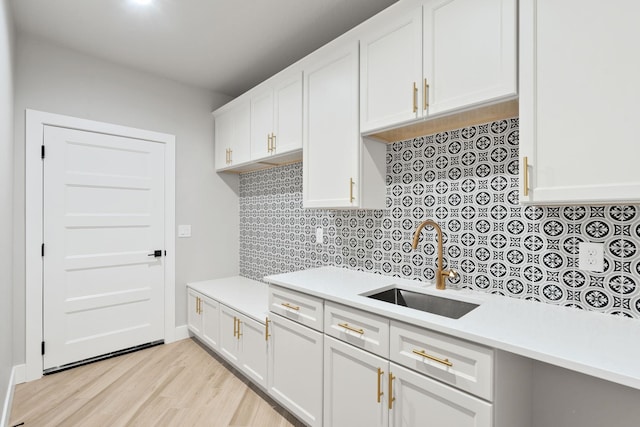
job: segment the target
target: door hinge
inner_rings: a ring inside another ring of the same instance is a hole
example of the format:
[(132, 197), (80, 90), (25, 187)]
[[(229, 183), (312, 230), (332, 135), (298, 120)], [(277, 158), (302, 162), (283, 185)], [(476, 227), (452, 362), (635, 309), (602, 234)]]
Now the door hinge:
[(45, 145), (41, 145), (41, 159), (44, 159), (45, 157)]
[(43, 340), (41, 343), (41, 354), (44, 355), (45, 353), (45, 343)]
[(45, 251), (45, 245), (43, 242), (41, 245), (41, 256), (44, 257)]

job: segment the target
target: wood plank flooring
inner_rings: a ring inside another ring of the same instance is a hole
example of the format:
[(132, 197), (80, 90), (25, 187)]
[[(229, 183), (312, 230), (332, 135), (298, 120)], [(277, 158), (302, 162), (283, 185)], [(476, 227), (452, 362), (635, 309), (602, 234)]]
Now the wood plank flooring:
[(225, 363), (196, 341), (190, 339), (143, 350), (43, 377), (39, 380), (16, 386), (9, 427), (23, 422), (25, 427), (36, 426), (215, 426), (240, 427), (304, 427), (301, 423)]

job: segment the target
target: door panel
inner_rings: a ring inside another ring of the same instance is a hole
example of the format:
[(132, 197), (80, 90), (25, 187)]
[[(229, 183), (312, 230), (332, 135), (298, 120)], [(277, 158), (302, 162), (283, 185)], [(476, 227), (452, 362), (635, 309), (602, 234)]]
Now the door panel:
[(44, 240), (45, 244), (43, 302), (45, 353), (44, 370), (162, 339), (164, 335), (164, 259), (147, 256), (155, 250), (164, 248), (164, 144), (45, 125), (44, 137), (47, 154), (44, 164)]

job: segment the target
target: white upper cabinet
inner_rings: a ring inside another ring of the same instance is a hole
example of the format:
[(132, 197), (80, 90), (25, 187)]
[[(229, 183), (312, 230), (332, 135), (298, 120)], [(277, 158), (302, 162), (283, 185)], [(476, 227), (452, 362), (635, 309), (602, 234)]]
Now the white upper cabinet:
[(422, 7), (410, 13), (403, 12), (399, 17), (389, 17), (383, 26), (372, 25), (370, 30), (360, 38), (360, 124), (362, 133), (420, 118), (423, 114), (422, 91)]
[(638, 54), (640, 3), (632, 0), (609, 2), (587, 2), (576, 0), (537, 1), (522, 0), (520, 4), (520, 99), (521, 203), (548, 204), (634, 202), (640, 201), (640, 175), (636, 169), (640, 149), (634, 137), (638, 100), (640, 96), (640, 58)]
[(388, 10), (374, 18), (361, 37), (361, 63), (360, 123), (362, 133), (394, 127), (434, 115), (466, 109), (475, 105), (515, 96), (517, 92), (517, 0), (433, 0), (414, 10)]
[(272, 140), (272, 154), (282, 154), (301, 149), (302, 145), (303, 107), (303, 89), (302, 72), (291, 73), (275, 82), (274, 91), (274, 134)]
[(314, 62), (305, 68), (305, 84), (303, 116), (303, 155), (304, 167), (303, 178), (304, 206), (309, 208), (318, 207), (351, 207), (357, 204), (354, 194), (358, 191), (359, 179), (358, 161), (360, 138), (358, 120), (358, 43), (354, 42), (335, 49), (324, 49), (322, 54), (317, 54)]
[(215, 161), (216, 169), (226, 169), (250, 161), (250, 104), (247, 99), (242, 102), (234, 103), (230, 108), (226, 108), (222, 111), (216, 112), (215, 116)]
[(358, 43), (354, 41), (314, 53), (314, 61), (305, 67), (303, 122), (303, 204), (305, 208), (357, 208), (382, 209), (385, 205), (385, 180), (386, 172), (385, 157), (386, 147), (383, 143), (362, 139), (359, 130), (359, 66), (359, 56)]
[(250, 122), (251, 148), (251, 159), (254, 160), (268, 157), (271, 153), (271, 142), (273, 134), (273, 121), (274, 117), (273, 100), (273, 89), (269, 87), (262, 91), (251, 97), (251, 118)]
[(262, 160), (271, 156), (283, 154), (302, 148), (302, 73), (298, 71), (292, 73), (286, 73), (251, 96), (251, 160)]
[(424, 75), (427, 87), (427, 100), (426, 111), (431, 115), (467, 107), (477, 104), (517, 94), (517, 0), (435, 0), (424, 4)]

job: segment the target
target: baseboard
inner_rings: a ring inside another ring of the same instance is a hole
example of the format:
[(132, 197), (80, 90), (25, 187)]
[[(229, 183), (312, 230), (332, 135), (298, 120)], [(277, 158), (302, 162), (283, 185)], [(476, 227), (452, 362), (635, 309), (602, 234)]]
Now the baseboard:
[(2, 416), (0, 420), (0, 427), (7, 427), (9, 423), (15, 387), (18, 384), (24, 382), (25, 372), (25, 365), (17, 365), (12, 368), (11, 374), (7, 388), (5, 399), (3, 405), (2, 412)]
[(177, 341), (185, 339), (190, 338), (190, 335), (189, 330), (187, 325), (183, 325), (175, 328), (175, 332), (174, 337), (175, 341)]

